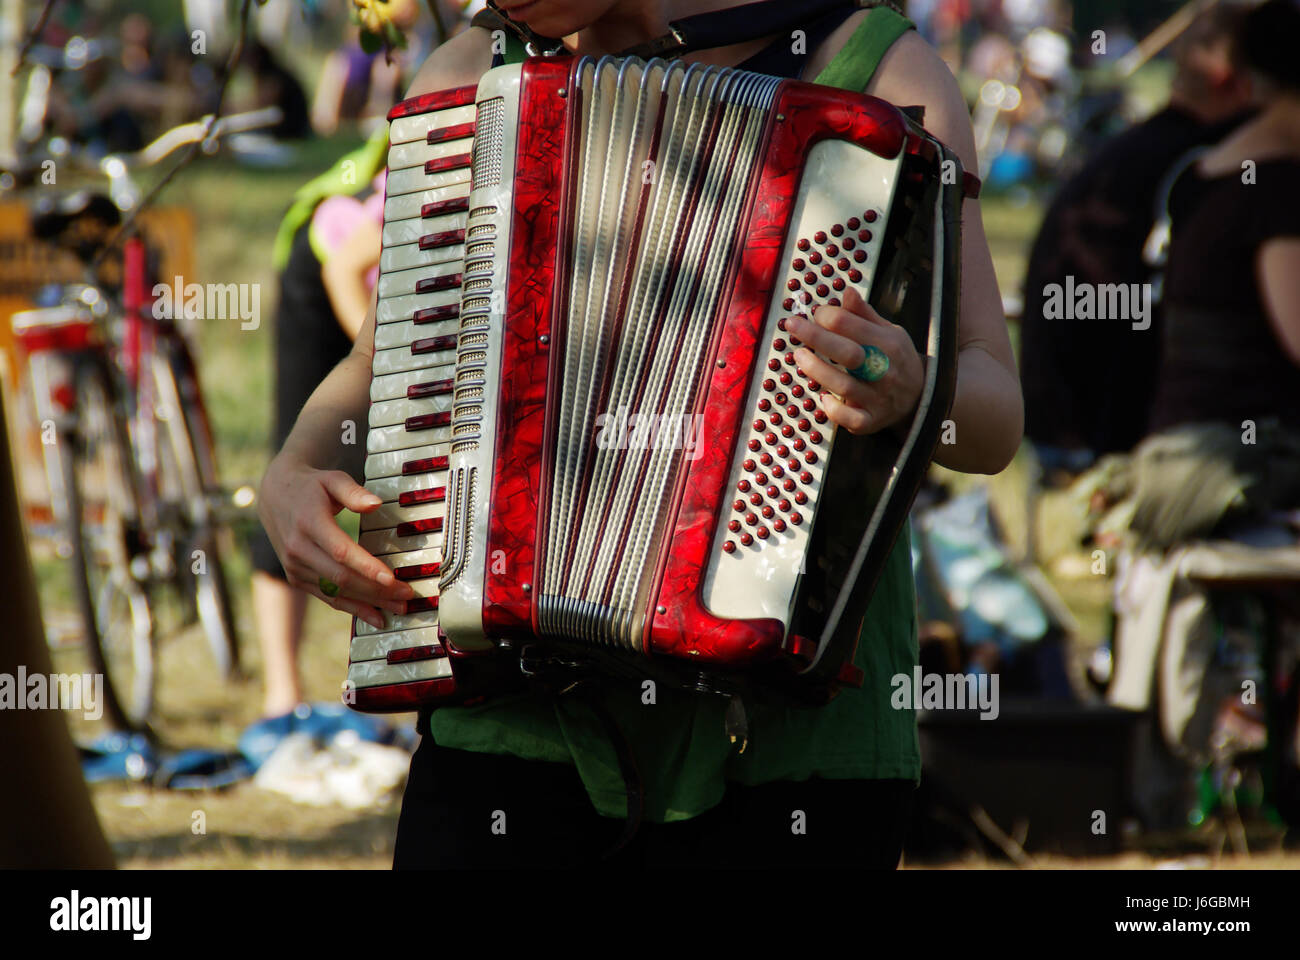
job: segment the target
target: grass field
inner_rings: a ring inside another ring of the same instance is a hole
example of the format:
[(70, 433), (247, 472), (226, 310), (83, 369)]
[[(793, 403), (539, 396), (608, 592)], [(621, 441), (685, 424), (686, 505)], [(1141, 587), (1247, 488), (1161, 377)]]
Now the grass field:
[[(241, 331), (237, 320), (205, 322), (197, 346), (207, 399), (214, 419), (223, 477), (228, 486), (257, 481), (267, 463), (271, 412), (273, 321), (277, 284), (270, 253), (277, 224), (295, 189), (360, 140), (341, 138), (306, 145), (292, 168), (251, 171), (220, 157), (201, 160), (168, 190), (163, 202), (187, 207), (195, 213), (198, 274), (188, 281), (260, 284), (263, 317), (259, 330)], [(303, 807), (245, 783), (223, 792), (192, 794), (156, 790), (140, 785), (103, 785), (92, 788), (97, 809), (122, 865), (130, 867), (388, 867), (398, 811), (394, 803), (361, 815), (340, 809)], [(197, 629), (165, 641), (160, 652), (161, 674), (156, 729), (168, 745), (233, 748), (241, 730), (258, 717), (260, 664), (248, 600), (249, 563), (243, 553), (227, 558), (249, 678), (229, 686), (216, 681)], [(301, 662), (309, 700), (335, 700), (346, 669), (348, 618), (313, 603)], [(1016, 289), (1021, 279), (1025, 251), (1041, 211), (1035, 204), (990, 199), (984, 207), (990, 242), (1004, 291)], [(1064, 595), (1082, 622), (1086, 647), (1097, 643), (1103, 633), (1104, 583), (1063, 583)], [(1010, 539), (1023, 538), (1024, 463), (1020, 461), (994, 483), (994, 501), (1004, 505)], [(68, 618), (67, 593), (59, 563), (38, 550), (37, 566), (48, 618)], [(1133, 854), (1089, 866), (1148, 867), (1157, 863), (1152, 856)], [(56, 651), (56, 669), (75, 669), (82, 654), (73, 646)], [(207, 832), (198, 835), (191, 829), (196, 810), (204, 813)], [(1074, 861), (1048, 859), (1041, 866), (1076, 866)], [(975, 859), (958, 865), (985, 866)], [(93, 732), (78, 725), (79, 736)]]

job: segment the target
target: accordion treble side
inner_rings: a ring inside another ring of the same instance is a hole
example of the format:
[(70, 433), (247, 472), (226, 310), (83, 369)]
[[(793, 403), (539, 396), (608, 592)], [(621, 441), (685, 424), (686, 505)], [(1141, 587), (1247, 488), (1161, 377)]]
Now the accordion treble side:
[[(368, 698), (406, 684), (415, 699), (473, 695), (492, 684), (456, 681), (541, 650), (701, 690), (750, 691), (821, 703), (842, 684), (860, 682), (851, 663), (863, 614), (931, 456), (954, 392), (961, 204), (971, 184), (954, 156), (896, 108), (872, 98), (735, 70), (608, 58), (599, 62), (541, 59), (488, 72), (476, 89), (471, 142), (442, 148), (465, 129), (466, 92), (424, 98), (427, 157), (419, 176), (441, 177), (415, 224), (385, 226), (375, 358), (367, 484), (395, 505), (363, 519), (362, 541), (426, 594), (420, 626), (392, 616), (391, 638), (417, 630), (417, 646), (389, 651), (373, 666)], [(850, 288), (907, 330), (927, 364), (919, 411), (905, 436), (856, 437), (828, 422), (817, 384), (796, 366), (785, 319), (841, 300)], [(415, 210), (393, 193), (419, 181), (396, 176), (419, 149), (397, 154), (406, 103), (395, 109), (386, 218)], [(447, 351), (400, 382), (409, 393), (390, 410), (390, 367), (412, 364), (425, 340)], [(412, 265), (396, 251), (413, 243), (446, 259)], [(383, 683), (384, 667), (438, 675)], [(395, 484), (382, 473), (399, 469), (410, 480)], [(442, 682), (415, 695), (413, 683)]]

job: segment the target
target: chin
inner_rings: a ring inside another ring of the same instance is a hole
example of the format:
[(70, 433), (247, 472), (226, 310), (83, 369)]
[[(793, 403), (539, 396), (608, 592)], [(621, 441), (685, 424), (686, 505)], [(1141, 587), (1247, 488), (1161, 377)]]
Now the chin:
[(562, 0), (532, 0), (532, 2), (511, 4), (512, 9), (508, 9), (502, 4), (498, 4), (511, 20), (525, 25), (534, 32), (545, 37), (562, 38), (590, 26), (603, 10), (601, 5), (584, 2), (573, 3)]

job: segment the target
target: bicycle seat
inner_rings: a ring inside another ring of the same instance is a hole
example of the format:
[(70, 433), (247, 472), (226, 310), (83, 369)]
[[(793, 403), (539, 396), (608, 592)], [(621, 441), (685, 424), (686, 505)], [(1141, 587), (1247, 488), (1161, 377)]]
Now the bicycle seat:
[(111, 199), (104, 194), (86, 190), (79, 190), (59, 197), (41, 197), (33, 204), (31, 223), (33, 235), (39, 239), (57, 242), (67, 234), (74, 225), (90, 221), (101, 227), (115, 227), (121, 222), (121, 213)]

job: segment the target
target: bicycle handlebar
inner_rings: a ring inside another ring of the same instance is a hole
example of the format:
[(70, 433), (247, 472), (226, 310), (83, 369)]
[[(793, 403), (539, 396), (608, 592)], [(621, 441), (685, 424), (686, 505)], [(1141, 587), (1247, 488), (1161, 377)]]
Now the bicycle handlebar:
[[(141, 169), (156, 164), (179, 148), (197, 142), (214, 143), (223, 136), (271, 127), (283, 121), (283, 113), (279, 107), (272, 106), (257, 110), (224, 116), (214, 121), (214, 115), (208, 114), (198, 120), (179, 125), (166, 132), (136, 153), (117, 157), (131, 169)], [(111, 156), (101, 160), (99, 166), (110, 160)]]
[(0, 191), (31, 183), (42, 173), (44, 161), (69, 164), (81, 172), (101, 175), (108, 178), (113, 192), (125, 195), (134, 193), (128, 174), (157, 164), (180, 148), (196, 142), (214, 144), (224, 136), (273, 127), (283, 119), (280, 107), (273, 106), (224, 116), (216, 120), (212, 114), (179, 125), (165, 132), (138, 152), (123, 154), (110, 154), (100, 157), (92, 155), (82, 147), (73, 145), (63, 152), (46, 152), (40, 155), (30, 154), (23, 158), (17, 167), (7, 172), (11, 178), (9, 183), (0, 185)]

